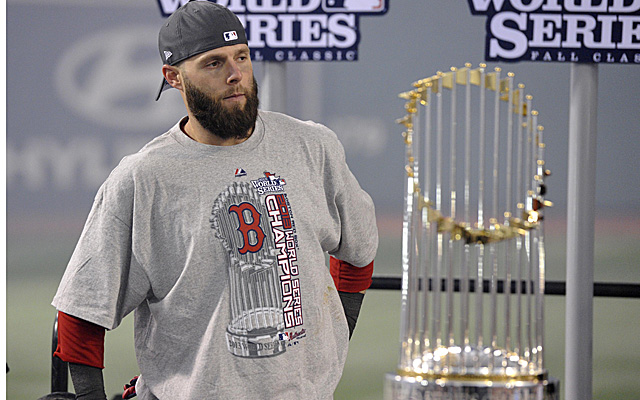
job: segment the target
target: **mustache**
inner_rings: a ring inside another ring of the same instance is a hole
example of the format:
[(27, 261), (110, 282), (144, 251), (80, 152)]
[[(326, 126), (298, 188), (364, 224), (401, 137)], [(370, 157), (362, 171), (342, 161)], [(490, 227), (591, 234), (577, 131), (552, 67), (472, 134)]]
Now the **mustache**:
[(252, 87), (249, 87), (239, 86), (235, 88), (231, 88), (223, 93), (221, 97), (222, 99), (229, 97), (240, 94), (247, 95), (254, 93)]

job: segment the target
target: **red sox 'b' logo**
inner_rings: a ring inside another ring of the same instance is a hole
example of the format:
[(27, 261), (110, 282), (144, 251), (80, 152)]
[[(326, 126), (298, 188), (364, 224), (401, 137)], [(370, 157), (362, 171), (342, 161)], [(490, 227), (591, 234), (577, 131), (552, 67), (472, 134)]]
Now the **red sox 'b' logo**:
[[(254, 253), (259, 251), (262, 247), (265, 235), (260, 225), (260, 219), (261, 215), (251, 203), (243, 202), (243, 203), (229, 207), (229, 212), (235, 213), (238, 217), (239, 225), (237, 229), (243, 236), (243, 246), (237, 250), (241, 254), (245, 254), (248, 252)], [(255, 232), (252, 236), (251, 232)]]

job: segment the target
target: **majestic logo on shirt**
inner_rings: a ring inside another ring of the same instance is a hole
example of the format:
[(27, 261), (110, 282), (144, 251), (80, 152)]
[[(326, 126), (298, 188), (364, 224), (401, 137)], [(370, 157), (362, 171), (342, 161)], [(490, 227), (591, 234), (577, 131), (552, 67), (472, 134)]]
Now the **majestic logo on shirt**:
[(239, 177), (246, 176), (247, 174), (245, 170), (241, 168), (237, 168), (235, 171), (235, 177)]
[[(292, 339), (300, 339), (301, 335), (293, 335), (284, 330), (301, 326), (303, 322), (301, 288), (297, 261), (298, 239), (294, 220), (286, 193), (273, 194), (274, 188), (284, 186), (284, 179), (265, 172), (265, 178), (250, 182), (236, 182), (225, 189), (214, 201), (210, 223), (229, 255), (229, 298), (231, 319), (226, 332), (228, 351), (237, 356), (254, 358), (278, 355), (293, 344)], [(260, 188), (268, 188), (266, 196), (260, 196)], [(267, 186), (254, 183), (263, 181), (271, 183)]]
[(306, 331), (307, 330), (303, 329), (301, 331), (293, 332), (285, 332), (281, 334), (280, 335), (281, 340), (294, 341), (294, 340), (306, 337)]
[(259, 194), (264, 194), (270, 192), (283, 192), (284, 190), (285, 180), (274, 174), (266, 171), (264, 173), (265, 177), (261, 178), (257, 180), (252, 180), (251, 183), (257, 190)]

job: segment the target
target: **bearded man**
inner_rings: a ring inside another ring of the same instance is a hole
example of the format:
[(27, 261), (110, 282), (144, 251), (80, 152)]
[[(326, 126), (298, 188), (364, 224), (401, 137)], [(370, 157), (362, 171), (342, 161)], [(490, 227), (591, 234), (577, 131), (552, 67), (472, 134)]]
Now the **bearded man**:
[[(152, 140), (137, 153), (124, 158), (100, 188), (83, 231), (52, 303), (58, 310), (58, 348), (54, 355), (69, 363), (77, 399), (106, 399), (103, 380), (105, 330), (115, 329), (126, 315), (134, 311), (135, 349), (141, 376), (127, 388), (126, 399), (136, 394), (142, 399), (331, 399), (342, 373), (348, 347), (365, 291), (370, 286), (378, 240), (373, 201), (362, 189), (346, 164), (344, 150), (334, 132), (319, 124), (301, 121), (279, 113), (258, 110), (258, 91), (244, 29), (236, 16), (226, 8), (210, 1), (187, 2), (168, 19), (159, 32), (159, 47), (164, 78), (158, 96), (169, 87), (180, 91), (188, 114), (165, 133)], [(329, 269), (324, 255), (330, 255)]]

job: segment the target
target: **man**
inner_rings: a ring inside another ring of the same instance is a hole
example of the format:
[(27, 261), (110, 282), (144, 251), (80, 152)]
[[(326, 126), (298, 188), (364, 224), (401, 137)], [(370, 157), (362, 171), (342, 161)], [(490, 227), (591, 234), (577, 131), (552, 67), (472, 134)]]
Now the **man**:
[[(341, 375), (349, 342), (366, 288), (370, 285), (378, 239), (373, 204), (346, 166), (344, 152), (335, 134), (323, 126), (271, 112), (258, 111), (258, 95), (244, 29), (236, 16), (223, 6), (210, 2), (190, 2), (178, 9), (160, 29), (159, 43), (164, 79), (158, 95), (171, 86), (181, 92), (188, 115), (135, 154), (124, 158), (100, 188), (84, 229), (52, 304), (59, 310), (59, 347), (55, 354), (69, 363), (77, 399), (105, 399), (102, 375), (104, 330), (117, 328), (124, 316), (135, 310), (135, 348), (141, 374), (134, 387), (140, 399), (331, 399)], [(325, 266), (325, 253), (331, 254), (330, 271)]]

